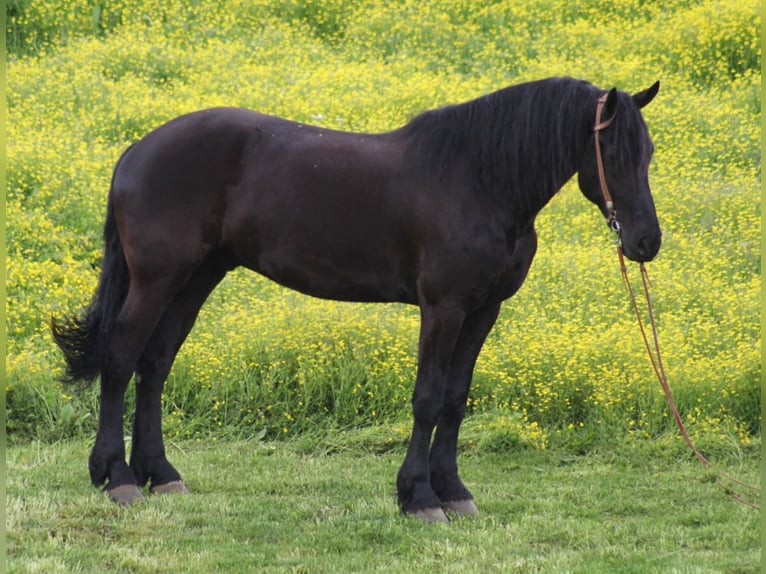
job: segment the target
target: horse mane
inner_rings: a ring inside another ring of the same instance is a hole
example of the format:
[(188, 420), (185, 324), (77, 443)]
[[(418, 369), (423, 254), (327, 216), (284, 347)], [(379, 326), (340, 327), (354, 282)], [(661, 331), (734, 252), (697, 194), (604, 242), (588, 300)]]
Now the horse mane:
[[(512, 200), (517, 207), (520, 200), (528, 204), (530, 213), (525, 215), (533, 216), (577, 170), (593, 129), (597, 99), (602, 90), (587, 82), (570, 78), (552, 78), (511, 86), (467, 102), (427, 111), (415, 117), (403, 129), (410, 139), (414, 158), (420, 163), (419, 168), (445, 181), (453, 174), (456, 167), (466, 169), (475, 193), (487, 193)], [(636, 133), (630, 137), (614, 136), (621, 150), (616, 150), (621, 162), (635, 153)], [(620, 93), (620, 112), (614, 123), (615, 135), (628, 129), (633, 131), (634, 119), (622, 120), (623, 110), (635, 108), (624, 104), (626, 94)], [(635, 144), (629, 149), (621, 149), (631, 141)]]

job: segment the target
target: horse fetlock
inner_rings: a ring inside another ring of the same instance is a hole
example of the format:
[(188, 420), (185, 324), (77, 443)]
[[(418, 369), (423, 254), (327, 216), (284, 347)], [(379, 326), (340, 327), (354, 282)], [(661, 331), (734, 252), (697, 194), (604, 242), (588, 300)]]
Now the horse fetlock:
[(105, 483), (108, 478), (108, 465), (105, 459), (94, 453), (92, 453), (89, 460), (89, 472), (92, 484), (98, 487)]
[(431, 485), (434, 491), (441, 501), (450, 501), (469, 500), (473, 499), (471, 492), (467, 489), (456, 474), (448, 477), (439, 473), (432, 472), (431, 477)]
[(404, 479), (400, 476), (398, 481), (397, 490), (399, 504), (402, 512), (410, 514), (426, 509), (441, 507), (442, 503), (431, 487), (428, 481), (409, 481)]
[(123, 456), (119, 453), (105, 453), (95, 446), (89, 458), (89, 472), (93, 486), (100, 486), (108, 481), (110, 485), (135, 484), (135, 479), (131, 471), (125, 462)]
[(157, 456), (131, 456), (130, 467), (136, 479), (136, 483), (140, 486), (144, 486), (147, 482), (151, 481), (152, 487), (181, 481), (181, 477), (174, 467), (169, 463), (164, 454)]

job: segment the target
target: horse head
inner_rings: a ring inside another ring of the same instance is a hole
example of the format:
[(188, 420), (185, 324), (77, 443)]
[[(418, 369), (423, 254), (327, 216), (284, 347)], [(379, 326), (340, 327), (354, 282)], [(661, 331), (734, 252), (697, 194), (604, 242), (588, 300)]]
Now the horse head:
[(654, 98), (659, 89), (659, 81), (648, 89), (634, 95), (612, 89), (602, 99), (597, 109), (595, 125), (578, 172), (578, 180), (582, 192), (589, 200), (598, 205), (614, 230), (619, 233), (625, 257), (638, 262), (651, 261), (658, 253), (661, 242), (661, 233), (649, 184), (648, 175), (649, 165), (654, 149), (640, 110)]

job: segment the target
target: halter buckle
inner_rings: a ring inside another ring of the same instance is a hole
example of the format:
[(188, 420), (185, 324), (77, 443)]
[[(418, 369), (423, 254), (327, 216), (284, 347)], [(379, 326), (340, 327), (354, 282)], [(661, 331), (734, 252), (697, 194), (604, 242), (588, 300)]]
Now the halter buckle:
[(616, 216), (616, 212), (613, 208), (609, 210), (607, 218), (607, 224), (610, 229), (615, 233), (615, 237), (616, 245), (620, 248), (622, 244), (621, 239), (621, 227), (618, 220)]

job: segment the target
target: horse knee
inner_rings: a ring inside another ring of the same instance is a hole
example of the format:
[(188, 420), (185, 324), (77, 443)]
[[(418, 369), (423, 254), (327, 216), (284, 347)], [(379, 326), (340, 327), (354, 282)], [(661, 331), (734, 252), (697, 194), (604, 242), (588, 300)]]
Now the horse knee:
[(458, 404), (445, 404), (442, 409), (441, 413), (440, 422), (439, 424), (448, 424), (458, 426), (461, 424), (465, 417), (466, 411), (466, 403), (460, 403)]

